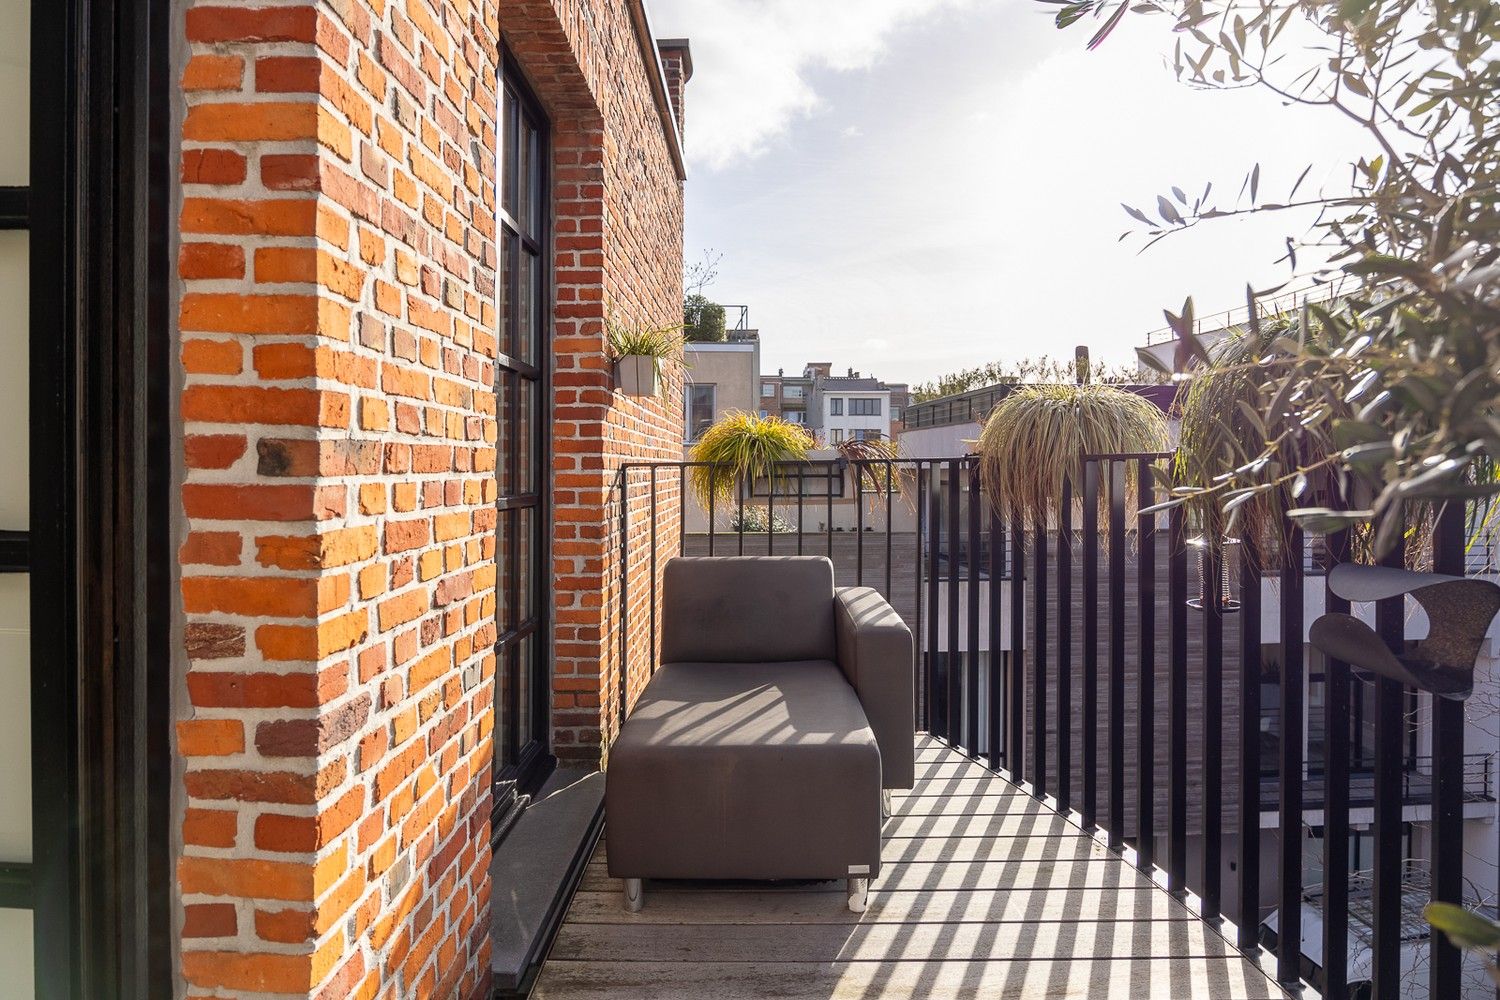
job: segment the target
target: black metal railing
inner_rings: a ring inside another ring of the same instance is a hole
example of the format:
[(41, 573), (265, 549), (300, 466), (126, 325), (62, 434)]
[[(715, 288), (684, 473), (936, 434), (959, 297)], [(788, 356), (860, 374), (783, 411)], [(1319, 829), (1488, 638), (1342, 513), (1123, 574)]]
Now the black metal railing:
[[(1313, 987), (1332, 999), (1352, 996), (1348, 975), (1351, 809), (1367, 810), (1374, 857), (1368, 912), (1375, 957), (1370, 978), (1377, 999), (1400, 995), (1405, 832), (1411, 806), (1430, 806), (1433, 897), (1461, 902), (1464, 805), (1494, 800), (1494, 754), (1464, 752), (1462, 705), (1355, 675), (1305, 649), (1305, 595), (1323, 589), (1327, 611), (1349, 609), (1326, 589), (1325, 569), (1351, 557), (1345, 534), (1311, 542), (1289, 525), (1277, 560), (1259, 558), (1250, 544), (1191, 546), (1185, 509), (1140, 513), (1167, 498), (1152, 471), (1170, 455), (1085, 455), (1080, 483), (1064, 483), (1063, 503), (1047, 524), (1025, 525), (1003, 517), (983, 498), (977, 458), (812, 461), (786, 466), (770, 480), (708, 499), (694, 514), (690, 476), (700, 463), (631, 464), (619, 472), (621, 565), (631, 565), (647, 546), (654, 580), (663, 539), (653, 515), (648, 533), (626, 531), (630, 511), (656, 513), (658, 492), (672, 493), (686, 510), (670, 549), (691, 554), (824, 554), (834, 560), (837, 583), (875, 585), (913, 627), (919, 727), (994, 768), (1084, 825), (1183, 898), (1247, 953), (1273, 942), (1277, 978), (1291, 986), (1306, 970), (1298, 934), (1269, 935), (1263, 922), (1273, 912), (1279, 928), (1301, 927), (1305, 895), (1303, 850), (1308, 836), (1322, 835), (1321, 961)], [(1437, 518), (1430, 565), (1457, 576), (1466, 570), (1462, 509)], [(1441, 938), (1431, 941), (1430, 996), (1457, 996), (1460, 955)], [(1376, 629), (1393, 645), (1404, 640), (1406, 615), (1398, 597), (1376, 605)], [(1262, 844), (1277, 844), (1274, 899), (1261, 899)], [(1410, 717), (1427, 712), (1432, 753), (1418, 756)], [(619, 613), (624, 631), (641, 611), (622, 590)], [(1262, 636), (1269, 600), (1277, 603), (1279, 635)], [(1322, 685), (1312, 725), (1304, 725), (1313, 683)], [(651, 649), (656, 649), (657, 593), (648, 608)]]

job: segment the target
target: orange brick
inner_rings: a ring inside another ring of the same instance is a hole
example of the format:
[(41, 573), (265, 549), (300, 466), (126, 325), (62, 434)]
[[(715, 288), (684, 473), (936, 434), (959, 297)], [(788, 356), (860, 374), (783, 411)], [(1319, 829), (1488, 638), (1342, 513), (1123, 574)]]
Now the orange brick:
[(182, 245), (179, 255), (178, 272), (183, 279), (219, 279), (242, 278), (245, 273), (245, 258), (243, 248), (234, 245), (200, 242), (190, 242)]
[(183, 127), (183, 137), (188, 140), (213, 142), (282, 141), (318, 138), (318, 105), (308, 102), (259, 102), (246, 104), (230, 103), (197, 104), (188, 108)]
[(213, 91), (236, 90), (240, 88), (244, 69), (244, 60), (237, 56), (198, 54), (190, 58), (184, 70), (181, 83), (182, 89), (189, 91)]
[(289, 909), (271, 911), (256, 909), (254, 919), (256, 935), (262, 940), (284, 943), (301, 943), (313, 937), (313, 914), (311, 910)]
[(242, 200), (190, 197), (184, 199), (180, 220), (182, 232), (237, 235), (314, 236), (317, 206), (314, 200), (290, 199)]
[(189, 435), (184, 438), (184, 463), (190, 468), (220, 469), (227, 468), (234, 464), (247, 450), (247, 439), (242, 435)]
[(246, 180), (247, 161), (243, 155), (232, 150), (211, 148), (185, 150), (181, 157), (180, 178), (184, 184), (236, 185)]
[(242, 545), (242, 537), (236, 532), (189, 532), (179, 552), (180, 561), (186, 565), (234, 566), (239, 564)]
[(238, 374), (243, 368), (243, 351), (239, 343), (207, 340), (188, 340), (182, 344), (182, 358), (184, 369), (191, 374)]
[(190, 808), (185, 810), (183, 824), (183, 838), (185, 843), (200, 846), (227, 848), (234, 846), (237, 829), (237, 814), (231, 811)]
[(257, 334), (312, 334), (318, 330), (318, 302), (314, 295), (244, 295), (224, 293), (188, 293), (182, 296), (179, 312), (180, 326), (185, 331), (202, 331)]
[(177, 724), (177, 739), (179, 752), (186, 757), (224, 756), (242, 753), (246, 747), (243, 723), (238, 720), (216, 719), (181, 720)]

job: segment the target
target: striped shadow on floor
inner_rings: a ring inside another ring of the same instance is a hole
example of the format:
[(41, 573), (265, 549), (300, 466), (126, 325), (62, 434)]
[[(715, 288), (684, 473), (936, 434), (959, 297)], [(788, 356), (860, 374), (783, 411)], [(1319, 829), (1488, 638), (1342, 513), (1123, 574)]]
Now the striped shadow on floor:
[(540, 1000), (586, 1000), (621, 997), (649, 1000), (783, 998), (787, 1000), (876, 1000), (880, 998), (1035, 998), (1207, 1000), (1273, 1000), (1287, 995), (1176, 900), (1048, 807), (935, 739), (917, 735), (917, 787), (896, 797), (893, 817), (884, 825), (883, 872), (872, 886), (866, 913), (847, 911), (843, 882), (790, 886), (648, 883), (645, 909), (636, 915), (624, 911), (619, 881), (608, 877), (602, 841), (586, 872), (532, 995)]

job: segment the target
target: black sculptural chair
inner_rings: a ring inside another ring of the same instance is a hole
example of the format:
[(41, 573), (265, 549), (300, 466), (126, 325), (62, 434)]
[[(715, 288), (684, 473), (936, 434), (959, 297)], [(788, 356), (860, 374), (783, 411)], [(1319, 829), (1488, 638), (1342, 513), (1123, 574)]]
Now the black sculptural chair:
[(1352, 615), (1334, 612), (1323, 615), (1311, 624), (1308, 637), (1312, 645), (1329, 657), (1443, 698), (1462, 701), (1472, 694), (1474, 666), (1487, 631), (1500, 607), (1500, 586), (1488, 580), (1410, 571), (1404, 569), (1344, 563), (1332, 568), (1326, 581), (1333, 595), (1359, 604), (1410, 595), (1423, 607), (1430, 622), (1427, 638), (1402, 641), (1400, 652), (1393, 651), (1369, 625)]

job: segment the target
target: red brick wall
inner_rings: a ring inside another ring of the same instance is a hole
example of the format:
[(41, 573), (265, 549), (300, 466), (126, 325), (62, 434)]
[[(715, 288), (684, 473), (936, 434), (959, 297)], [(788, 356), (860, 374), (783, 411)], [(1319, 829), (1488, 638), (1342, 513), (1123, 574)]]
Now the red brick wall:
[[(179, 272), (185, 528), (180, 558), (186, 663), (176, 741), (181, 760), (181, 970), (188, 996), (475, 996), (484, 988), (486, 969), (494, 621), (495, 114), (500, 37), (507, 38), (554, 120), (556, 192), (556, 746), (562, 756), (596, 760), (614, 708), (620, 667), (618, 509), (609, 506), (622, 459), (673, 457), (681, 437), (680, 387), (661, 400), (633, 405), (612, 392), (602, 336), (608, 310), (630, 322), (670, 323), (680, 313), (682, 192), (625, 2), (473, 3), (468, 0), (355, 0), (256, 7), (195, 1), (185, 10)], [(635, 691), (646, 671), (646, 567), (635, 559), (627, 658)], [(676, 505), (660, 505), (663, 535), (676, 538)]]

